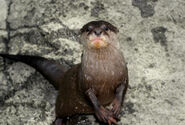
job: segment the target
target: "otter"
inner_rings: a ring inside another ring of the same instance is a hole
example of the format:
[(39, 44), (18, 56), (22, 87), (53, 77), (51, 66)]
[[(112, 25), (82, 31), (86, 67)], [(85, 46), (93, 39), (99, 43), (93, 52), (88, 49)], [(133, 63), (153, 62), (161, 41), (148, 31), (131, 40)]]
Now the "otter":
[[(119, 119), (119, 115), (123, 102), (128, 86), (128, 72), (125, 60), (120, 50), (119, 41), (117, 37), (119, 30), (114, 26), (110, 23), (105, 21), (99, 20), (101, 21), (92, 21), (84, 25), (80, 30), (81, 38), (81, 42), (83, 46), (83, 50), (80, 64), (73, 65), (69, 70), (64, 66), (56, 63), (55, 61), (44, 58), (43, 57), (26, 55), (18, 55), (0, 54), (3, 58), (7, 58), (13, 60), (22, 62), (33, 67), (39, 72), (59, 91), (56, 101), (56, 120), (52, 123), (55, 125), (61, 125), (66, 123), (66, 118), (77, 114), (94, 114), (100, 122), (106, 123), (110, 125), (113, 124), (117, 124), (117, 120)], [(105, 106), (109, 105), (112, 104), (112, 109), (107, 109)]]

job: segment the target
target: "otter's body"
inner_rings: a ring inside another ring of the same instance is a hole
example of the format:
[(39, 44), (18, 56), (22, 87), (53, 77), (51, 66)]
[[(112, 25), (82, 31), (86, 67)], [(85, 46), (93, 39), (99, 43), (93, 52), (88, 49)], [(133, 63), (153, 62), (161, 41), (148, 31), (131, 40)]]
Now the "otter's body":
[(85, 50), (84, 54), (82, 58), (81, 74), (80, 78), (83, 79), (80, 81), (83, 85), (85, 89), (89, 88), (93, 88), (95, 91), (97, 95), (97, 97), (101, 104), (104, 105), (110, 104), (115, 96), (115, 89), (119, 86), (126, 76), (126, 67), (125, 62), (120, 52), (111, 46), (102, 50)]
[(56, 104), (56, 111), (60, 117), (64, 117), (76, 114), (84, 114), (94, 113), (94, 111), (92, 107), (85, 97), (84, 93), (88, 88), (92, 88), (96, 91), (97, 97), (99, 101), (103, 106), (107, 106), (108, 105), (112, 102), (115, 97), (115, 92), (116, 88), (120, 85), (122, 81), (128, 77), (127, 71), (124, 59), (119, 51), (115, 50), (113, 50), (115, 49), (111, 47), (104, 50), (99, 51), (99, 50), (94, 51), (92, 50), (84, 50), (82, 58), (82, 63), (72, 67), (69, 71), (66, 72), (64, 76), (65, 78), (61, 83), (59, 91), (59, 95)]
[[(63, 66), (42, 57), (17, 55), (0, 54), (0, 56), (14, 60), (23, 62), (33, 67), (38, 71), (58, 90), (59, 90), (58, 95), (56, 102), (56, 119), (54, 123), (56, 125), (60, 125), (64, 123), (64, 118), (77, 114), (87, 114), (94, 113), (101, 122), (107, 123), (110, 125), (112, 123), (116, 124), (123, 100), (125, 96), (127, 90), (128, 84), (128, 73), (125, 61), (119, 48), (119, 42), (117, 38), (118, 29), (106, 21), (92, 21), (82, 27), (81, 32), (81, 41), (84, 47), (81, 63), (73, 66), (68, 70)], [(104, 107), (110, 104), (114, 107), (110, 110)]]

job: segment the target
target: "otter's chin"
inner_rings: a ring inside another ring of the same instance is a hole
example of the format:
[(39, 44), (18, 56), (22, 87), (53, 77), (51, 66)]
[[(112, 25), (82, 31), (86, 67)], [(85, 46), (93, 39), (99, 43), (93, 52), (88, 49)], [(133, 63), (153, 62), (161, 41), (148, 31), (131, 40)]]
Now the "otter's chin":
[(90, 48), (99, 49), (104, 48), (108, 46), (108, 43), (106, 41), (102, 40), (93, 40), (95, 41), (91, 41), (90, 40), (89, 45)]
[(103, 36), (98, 37), (96, 36), (91, 36), (88, 43), (89, 43), (89, 47), (91, 48), (98, 49), (104, 48), (108, 46), (108, 42), (107, 42), (105, 37)]

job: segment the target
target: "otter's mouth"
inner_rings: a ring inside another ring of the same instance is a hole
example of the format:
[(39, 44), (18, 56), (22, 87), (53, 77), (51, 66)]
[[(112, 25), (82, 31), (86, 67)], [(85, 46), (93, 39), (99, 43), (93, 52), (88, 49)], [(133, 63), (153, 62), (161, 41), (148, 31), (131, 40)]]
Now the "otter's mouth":
[(90, 37), (90, 45), (91, 47), (99, 49), (100, 48), (106, 47), (108, 44), (105, 38), (106, 37)]

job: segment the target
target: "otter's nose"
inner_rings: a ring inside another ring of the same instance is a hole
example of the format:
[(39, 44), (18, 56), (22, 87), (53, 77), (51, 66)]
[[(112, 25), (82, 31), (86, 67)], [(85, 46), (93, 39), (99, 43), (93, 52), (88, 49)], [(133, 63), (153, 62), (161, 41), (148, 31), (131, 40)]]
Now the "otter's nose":
[(95, 35), (100, 36), (102, 32), (102, 30), (100, 29), (95, 29), (94, 31)]

